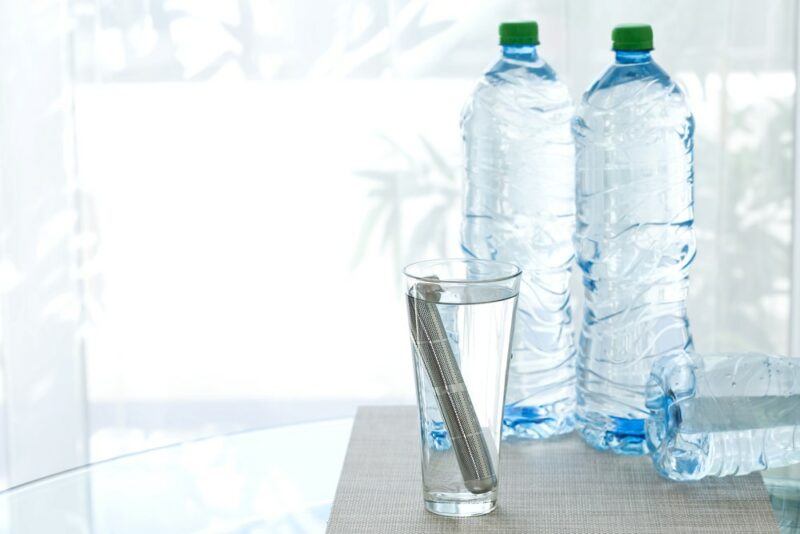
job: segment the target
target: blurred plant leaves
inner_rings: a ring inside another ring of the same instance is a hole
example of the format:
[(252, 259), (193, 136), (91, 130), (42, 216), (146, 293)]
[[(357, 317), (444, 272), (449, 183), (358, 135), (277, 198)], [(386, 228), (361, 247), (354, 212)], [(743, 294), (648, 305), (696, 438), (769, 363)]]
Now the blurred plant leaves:
[[(418, 136), (416, 146), (406, 147), (386, 136), (380, 136), (390, 151), (389, 161), (397, 162), (394, 170), (368, 169), (356, 171), (355, 175), (368, 181), (368, 196), (373, 205), (364, 221), (355, 249), (351, 265), (355, 269), (365, 258), (370, 242), (377, 240), (381, 251), (390, 253), (394, 264), (399, 266), (423, 258), (428, 254), (441, 257), (447, 255), (450, 222), (458, 211), (460, 194), (456, 166), (448, 163), (443, 156), (425, 136)], [(415, 208), (413, 219), (406, 220), (413, 204)], [(402, 231), (410, 227), (408, 238)]]

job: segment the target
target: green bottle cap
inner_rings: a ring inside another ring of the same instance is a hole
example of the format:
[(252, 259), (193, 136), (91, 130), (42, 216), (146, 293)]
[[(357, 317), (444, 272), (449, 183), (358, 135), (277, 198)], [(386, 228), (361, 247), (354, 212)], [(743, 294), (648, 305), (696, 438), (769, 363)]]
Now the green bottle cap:
[(616, 26), (612, 32), (612, 50), (648, 51), (653, 50), (653, 34), (652, 27), (647, 24), (622, 24)]
[(499, 30), (500, 44), (504, 46), (509, 45), (539, 45), (538, 30), (538, 24), (534, 21), (525, 21), (523, 22), (505, 22), (499, 25)]

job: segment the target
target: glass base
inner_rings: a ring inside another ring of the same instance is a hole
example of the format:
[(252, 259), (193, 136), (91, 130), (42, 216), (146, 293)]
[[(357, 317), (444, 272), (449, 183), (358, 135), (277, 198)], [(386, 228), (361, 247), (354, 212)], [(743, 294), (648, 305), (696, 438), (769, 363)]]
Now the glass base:
[(437, 501), (425, 500), (425, 509), (437, 515), (451, 517), (467, 517), (483, 515), (490, 513), (496, 508), (496, 499), (486, 500), (488, 501), (476, 502)]
[(645, 435), (645, 420), (636, 418), (623, 418), (592, 413), (588, 413), (581, 417), (579, 423), (581, 436), (589, 445), (599, 450), (609, 450), (617, 454), (630, 455), (644, 455), (648, 453)]

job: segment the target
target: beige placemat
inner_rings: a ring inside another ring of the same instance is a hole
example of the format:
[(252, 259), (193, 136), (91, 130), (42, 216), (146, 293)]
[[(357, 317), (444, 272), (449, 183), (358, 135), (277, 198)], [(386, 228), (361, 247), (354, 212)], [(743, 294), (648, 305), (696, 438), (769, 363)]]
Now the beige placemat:
[(509, 533), (766, 533), (778, 532), (767, 492), (759, 475), (706, 480), (696, 483), (676, 483), (659, 478), (646, 458), (623, 457), (610, 453), (600, 453), (585, 445), (577, 435), (523, 444), (504, 444), (501, 451), (499, 505), (493, 514), (472, 518), (443, 518), (425, 511), (422, 498), (417, 413), (414, 407), (362, 407), (358, 411), (328, 525), (328, 533), (362, 534), (388, 534), (474, 532)]

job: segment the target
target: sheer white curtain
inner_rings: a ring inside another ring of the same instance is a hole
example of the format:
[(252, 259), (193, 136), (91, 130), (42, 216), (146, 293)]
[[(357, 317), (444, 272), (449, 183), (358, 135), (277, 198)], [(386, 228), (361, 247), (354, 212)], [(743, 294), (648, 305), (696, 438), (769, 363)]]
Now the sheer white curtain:
[[(17, 482), (75, 464), (212, 433), (349, 414), (358, 403), (411, 402), (414, 388), (399, 283), (401, 265), (420, 258), (459, 254), (460, 152), (458, 116), (475, 80), (496, 54), (496, 25), (503, 20), (534, 18), (541, 23), (542, 53), (568, 82), (576, 98), (610, 61), (609, 32), (615, 23), (643, 21), (654, 24), (657, 60), (685, 86), (697, 119), (696, 150), (698, 257), (693, 271), (690, 314), (698, 350), (752, 349), (785, 353), (789, 348), (797, 15), (794, 1), (637, 1), (544, 0), (487, 2), (430, 0), (290, 1), (51, 0), (30, 6), (11, 0), (0, 0), (0, 135), (0, 197), (3, 204), (0, 263), (2, 372), (9, 482)], [(36, 440), (73, 452), (62, 455), (14, 448)], [(56, 407), (68, 415), (58, 426), (43, 417)]]

